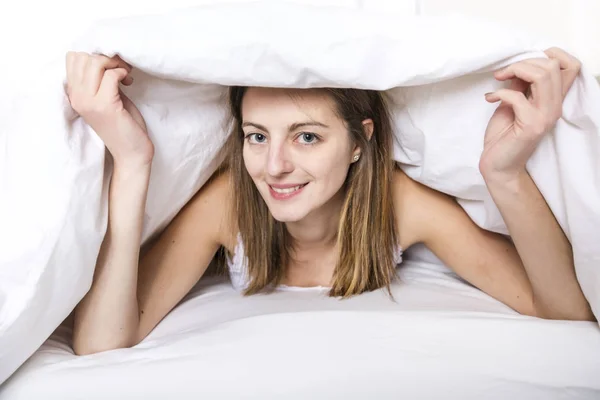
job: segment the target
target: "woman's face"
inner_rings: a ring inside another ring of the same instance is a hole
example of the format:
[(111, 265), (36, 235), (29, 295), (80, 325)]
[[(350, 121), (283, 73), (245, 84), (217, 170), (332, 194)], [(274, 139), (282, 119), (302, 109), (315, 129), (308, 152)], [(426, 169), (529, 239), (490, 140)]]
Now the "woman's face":
[(246, 91), (242, 104), (242, 124), (244, 135), (243, 157), (246, 168), (274, 218), (282, 222), (298, 222), (321, 208), (333, 199), (343, 186), (353, 157), (359, 151), (353, 144), (344, 122), (336, 115), (334, 102), (324, 91), (317, 89), (289, 89), (257, 88), (253, 87)]

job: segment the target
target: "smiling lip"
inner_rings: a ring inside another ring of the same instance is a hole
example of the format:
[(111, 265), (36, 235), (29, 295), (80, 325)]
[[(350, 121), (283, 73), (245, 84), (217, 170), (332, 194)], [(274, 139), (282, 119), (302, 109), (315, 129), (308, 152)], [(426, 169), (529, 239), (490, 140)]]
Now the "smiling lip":
[(273, 198), (277, 200), (286, 200), (296, 196), (302, 192), (304, 188), (308, 183), (303, 184), (298, 184), (276, 185), (268, 185), (270, 193)]

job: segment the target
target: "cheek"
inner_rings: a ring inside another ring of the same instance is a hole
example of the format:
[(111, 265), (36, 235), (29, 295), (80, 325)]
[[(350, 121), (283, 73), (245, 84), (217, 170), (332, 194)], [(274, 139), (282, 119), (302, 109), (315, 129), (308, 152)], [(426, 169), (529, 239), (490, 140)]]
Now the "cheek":
[(260, 157), (259, 157), (251, 151), (250, 152), (245, 145), (243, 151), (242, 157), (243, 155), (243, 162), (246, 169), (249, 175), (254, 178), (260, 175), (262, 168)]
[(314, 172), (314, 176), (318, 177), (329, 185), (341, 186), (345, 179), (349, 168), (348, 159), (349, 156), (343, 151), (334, 151), (314, 159), (309, 169)]

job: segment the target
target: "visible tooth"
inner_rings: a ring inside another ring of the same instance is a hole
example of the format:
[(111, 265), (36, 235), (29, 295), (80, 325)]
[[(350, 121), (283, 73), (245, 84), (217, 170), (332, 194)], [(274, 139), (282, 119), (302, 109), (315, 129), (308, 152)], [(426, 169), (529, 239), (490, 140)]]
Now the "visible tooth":
[(288, 194), (293, 192), (297, 190), (302, 186), (300, 185), (295, 187), (282, 189), (277, 188), (273, 188), (274, 191), (278, 193), (284, 194)]

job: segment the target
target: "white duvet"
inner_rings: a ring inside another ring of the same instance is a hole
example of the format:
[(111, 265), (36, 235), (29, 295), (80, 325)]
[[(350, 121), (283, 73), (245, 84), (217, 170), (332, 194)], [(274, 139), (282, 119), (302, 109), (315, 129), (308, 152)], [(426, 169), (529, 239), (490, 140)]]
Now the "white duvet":
[(388, 298), (385, 291), (378, 291), (345, 301), (331, 299), (319, 290), (281, 291), (271, 295), (244, 298), (227, 283), (209, 279), (200, 285), (140, 344), (131, 349), (116, 350), (85, 357), (74, 356), (70, 344), (71, 329), (67, 325), (60, 327), (32, 358), (6, 382), (0, 391), (0, 400), (190, 399), (444, 399), (471, 400), (541, 399), (548, 400), (597, 399), (600, 395), (600, 334), (595, 323), (585, 322), (548, 321), (521, 316), (478, 290), (460, 281), (446, 269), (434, 264), (408, 260), (399, 271), (401, 282), (393, 286), (394, 302)]
[[(143, 113), (157, 149), (146, 212), (144, 241), (165, 226), (214, 170), (218, 160), (214, 159), (228, 132), (225, 122), (225, 86), (234, 84), (293, 87), (341, 86), (387, 90), (395, 121), (396, 139), (394, 156), (411, 178), (455, 196), (479, 226), (504, 233), (506, 229), (477, 169), (485, 126), (495, 106), (484, 101), (483, 94), (498, 87), (489, 71), (527, 57), (542, 56), (543, 45), (504, 27), (460, 17), (427, 17), (401, 18), (353, 10), (265, 2), (241, 5), (204, 7), (170, 15), (120, 19), (97, 25), (76, 44), (79, 50), (118, 54), (136, 67), (134, 86), (125, 90)], [(89, 288), (96, 256), (106, 228), (107, 186), (110, 170), (101, 140), (72, 112), (64, 93), (64, 63), (63, 59), (38, 78), (36, 89), (0, 113), (0, 250), (0, 383), (30, 356), (65, 318)], [(578, 279), (598, 318), (600, 307), (600, 89), (585, 67), (565, 101), (563, 118), (544, 140), (527, 167), (573, 245)], [(219, 326), (220, 335), (206, 336), (202, 349), (212, 351), (209, 343), (242, 351), (273, 357), (304, 349), (303, 357), (314, 353), (316, 368), (330, 350), (332, 357), (351, 357), (341, 332), (344, 324), (395, 326), (390, 332), (408, 335), (404, 342), (385, 335), (386, 345), (379, 350), (393, 361), (395, 352), (425, 366), (431, 354), (440, 351), (440, 361), (453, 350), (428, 345), (447, 344), (445, 334), (425, 329), (450, 320), (446, 328), (466, 344), (478, 341), (477, 328), (487, 332), (495, 325), (484, 320), (432, 318), (435, 312), (399, 314), (406, 324), (384, 315), (376, 322), (364, 313), (333, 313), (331, 318), (306, 312), (281, 319), (266, 316)], [(309, 346), (314, 336), (302, 346), (265, 350), (228, 342), (236, 331), (239, 342), (260, 338), (257, 330), (281, 331), (304, 325), (300, 321), (322, 324), (323, 335), (334, 341), (330, 348)], [(500, 318), (492, 331), (514, 329), (516, 340), (530, 340), (535, 344), (556, 325), (546, 322), (533, 323), (540, 335), (530, 335), (520, 319)], [(410, 333), (399, 327), (421, 321), (429, 339), (422, 347), (411, 350)], [(444, 380), (433, 368), (432, 379), (452, 386), (458, 372)], [(572, 332), (559, 337), (590, 345)], [(368, 329), (362, 338), (367, 338), (387, 333)], [(525, 357), (526, 344), (521, 343), (515, 356)], [(460, 357), (477, 357), (466, 346)], [(144, 369), (144, 357), (129, 364)], [(364, 367), (380, 368), (368, 358)], [(237, 365), (233, 371), (241, 375), (244, 365)], [(401, 343), (404, 349), (386, 346), (390, 343)], [(341, 377), (329, 370), (331, 382)], [(85, 366), (86, 359), (68, 361)], [(228, 301), (214, 305), (221, 311)], [(322, 390), (334, 390), (324, 382)], [(126, 354), (144, 354), (135, 349)], [(171, 345), (165, 344), (163, 358)], [(361, 299), (347, 304), (361, 305)], [(600, 334), (587, 328), (591, 336)]]

